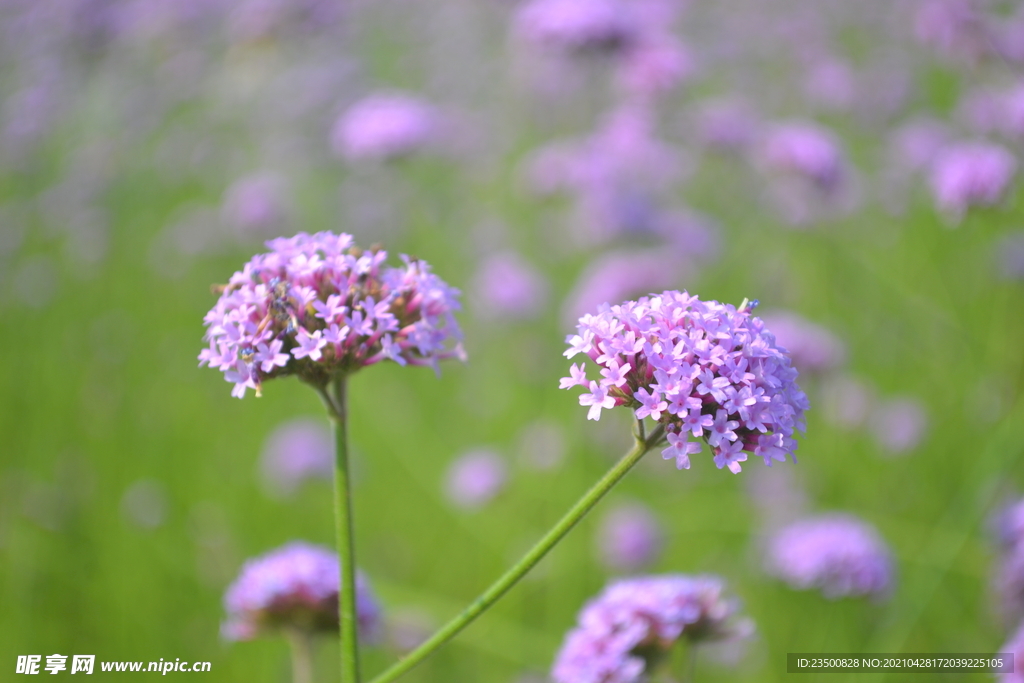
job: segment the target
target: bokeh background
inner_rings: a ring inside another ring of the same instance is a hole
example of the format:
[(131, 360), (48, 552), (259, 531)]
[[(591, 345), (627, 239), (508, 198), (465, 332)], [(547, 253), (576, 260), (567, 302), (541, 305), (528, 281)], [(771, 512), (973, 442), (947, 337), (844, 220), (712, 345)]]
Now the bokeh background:
[[(99, 660), (211, 660), (210, 680), (285, 681), (291, 676), (284, 640), (222, 641), (222, 595), (246, 559), (298, 538), (331, 546), (334, 520), (322, 445), (327, 423), (316, 395), (294, 380), (267, 383), (263, 398), (234, 399), (219, 373), (196, 367), (212, 292), (273, 236), (332, 229), (424, 259), (463, 293), (466, 364), (447, 362), (440, 374), (385, 363), (360, 372), (350, 383), (358, 560), (385, 609), (385, 636), (365, 651), (364, 670), (374, 673), (463, 606), (539, 536), (631, 444), (627, 414), (611, 410), (596, 423), (558, 383), (570, 364), (561, 355), (577, 316), (597, 306), (672, 287), (731, 303), (750, 297), (791, 351), (812, 404), (797, 466), (747, 462), (739, 475), (716, 469), (707, 453), (682, 472), (653, 453), (502, 603), (405, 680), (542, 682), (579, 608), (615, 576), (640, 573), (711, 573), (723, 576), (758, 630), (742, 648), (713, 648), (698, 661), (697, 680), (777, 681), (785, 677), (786, 652), (996, 652), (1018, 624), (993, 585), (1001, 556), (990, 522), (1021, 490), (1024, 411), (1021, 397), (1024, 320), (1024, 213), (1014, 172), (1024, 139), (1024, 9), (1019, 2), (926, 1), (444, 0), (3, 0), (0, 4), (0, 412), (0, 667), (11, 674), (17, 654), (95, 654)], [(892, 552), (892, 590), (875, 600), (794, 590), (764, 571), (765, 540), (788, 521), (829, 510), (850, 513), (875, 527)], [(317, 680), (336, 680), (336, 643), (327, 637), (317, 647)], [(456, 474), (460, 458), (482, 454), (477, 474)], [(991, 680), (981, 673), (948, 675), (948, 680)]]

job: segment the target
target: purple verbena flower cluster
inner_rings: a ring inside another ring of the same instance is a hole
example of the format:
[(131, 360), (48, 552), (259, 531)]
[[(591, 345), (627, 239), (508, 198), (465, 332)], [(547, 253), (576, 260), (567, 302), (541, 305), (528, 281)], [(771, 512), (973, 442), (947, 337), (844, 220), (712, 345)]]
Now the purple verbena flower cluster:
[(464, 359), (460, 330), (453, 313), (460, 308), (458, 291), (435, 276), (425, 262), (403, 255), (403, 267), (383, 267), (388, 252), (381, 250), (362, 251), (354, 246), (350, 235), (324, 232), (311, 235), (303, 233), (266, 242), (271, 252), (254, 256), (225, 286), (216, 305), (205, 317), (209, 347), (201, 352), (198, 360), (224, 372), (225, 379), (235, 385), (231, 395), (242, 398), (250, 387), (259, 395), (263, 380), (294, 374), (321, 387), (335, 374), (349, 372), (388, 359), (402, 365), (429, 365), (436, 370), (438, 360), (453, 357)]
[(851, 515), (835, 514), (800, 520), (781, 529), (769, 541), (767, 561), (768, 570), (797, 589), (818, 588), (829, 598), (865, 595), (884, 597), (892, 584), (892, 562), (890, 550), (872, 526)]
[[(248, 640), (260, 635), (265, 629), (288, 628), (311, 632), (338, 630), (338, 598), (340, 578), (339, 562), (336, 554), (326, 548), (302, 542), (294, 542), (246, 562), (240, 575), (225, 593), (224, 604), (228, 617), (221, 629), (223, 637), (229, 640)], [(357, 620), (361, 639), (371, 641), (377, 637), (381, 623), (380, 608), (364, 577), (357, 573), (356, 580)]]
[(753, 632), (753, 623), (737, 617), (739, 602), (725, 596), (723, 580), (712, 576), (661, 575), (621, 580), (610, 584), (600, 595), (585, 606), (578, 618), (578, 626), (568, 634), (553, 666), (552, 677), (555, 683), (638, 683), (646, 680), (654, 664), (680, 639), (685, 638), (693, 642), (745, 637)]
[(1017, 161), (1011, 153), (1001, 146), (989, 143), (966, 142), (950, 145), (937, 155), (931, 169), (930, 184), (937, 207), (955, 220), (961, 219), (970, 206), (993, 206), (1001, 200), (1017, 170)]
[(738, 473), (749, 452), (764, 459), (767, 466), (792, 456), (798, 445), (792, 434), (804, 430), (803, 413), (810, 405), (795, 381), (798, 374), (761, 319), (750, 315), (750, 306), (739, 309), (713, 301), (703, 302), (685, 292), (667, 291), (614, 306), (603, 305), (596, 315), (588, 314), (579, 319), (578, 334), (567, 336), (567, 358), (584, 353), (596, 364), (600, 378), (587, 377), (586, 363), (572, 364), (569, 377), (561, 379), (561, 389), (582, 386), (589, 391), (579, 397), (580, 404), (589, 407), (588, 419), (599, 420), (601, 410), (623, 405), (631, 407), (637, 420), (649, 417), (663, 425), (669, 447), (662, 451), (664, 459), (675, 459), (678, 469), (690, 468), (689, 456), (701, 452), (701, 444), (690, 441), (690, 436), (704, 440), (712, 449), (716, 466)]

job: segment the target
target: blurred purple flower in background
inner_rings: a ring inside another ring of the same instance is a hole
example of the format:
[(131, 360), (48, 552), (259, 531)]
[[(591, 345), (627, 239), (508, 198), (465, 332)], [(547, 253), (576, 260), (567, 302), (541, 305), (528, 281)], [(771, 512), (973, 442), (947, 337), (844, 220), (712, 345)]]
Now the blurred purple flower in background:
[(905, 122), (893, 130), (886, 145), (889, 157), (888, 162), (890, 166), (902, 168), (909, 172), (918, 172), (928, 168), (937, 154), (949, 141), (950, 135), (949, 126), (935, 118), (926, 116), (918, 116)]
[(572, 52), (613, 50), (626, 46), (635, 40), (640, 26), (632, 3), (627, 0), (529, 0), (518, 8), (515, 20), (515, 32), (522, 39), (537, 46)]
[(829, 217), (848, 213), (856, 207), (860, 200), (858, 177), (849, 163), (839, 138), (831, 131), (819, 124), (808, 121), (790, 121), (766, 127), (758, 146), (754, 151), (753, 163), (768, 179), (766, 190), (769, 200), (788, 226), (802, 228)]
[(997, 48), (999, 55), (1007, 61), (1018, 65), (1024, 63), (1024, 7), (1019, 7), (1011, 14), (1000, 19), (992, 29), (994, 34), (993, 43)]
[(972, 132), (979, 135), (988, 135), (998, 132), (1001, 126), (1002, 112), (1002, 103), (1000, 95), (997, 91), (990, 89), (974, 89), (962, 96), (954, 115)]
[(846, 159), (839, 139), (829, 130), (819, 124), (808, 121), (793, 121), (773, 125), (766, 133), (762, 142), (761, 161), (771, 172), (794, 175), (804, 179), (826, 195), (837, 190), (848, 173)]
[(1024, 138), (1024, 83), (1018, 83), (1008, 88), (987, 88), (970, 91), (962, 100), (956, 113), (974, 133), (985, 135), (1001, 135), (1011, 140), (1019, 140)]
[(555, 683), (638, 683), (648, 680), (659, 662), (678, 640), (685, 639), (693, 643), (746, 638), (753, 634), (753, 622), (739, 616), (738, 600), (726, 596), (724, 582), (716, 576), (689, 576), (677, 574), (642, 577), (615, 581), (580, 611), (577, 627), (568, 633), (550, 673)]
[(990, 52), (992, 43), (983, 17), (971, 0), (926, 0), (918, 5), (914, 21), (914, 33), (917, 40), (946, 57), (971, 61), (979, 60)]
[(471, 289), (475, 312), (484, 319), (518, 319), (534, 317), (542, 311), (546, 303), (548, 292), (548, 284), (544, 276), (517, 253), (509, 250), (492, 254), (482, 259), (474, 279), (474, 285)]
[(329, 430), (322, 421), (309, 418), (297, 418), (277, 426), (265, 440), (260, 461), (260, 472), (263, 483), (268, 492), (275, 496), (285, 496), (293, 494), (305, 481), (316, 478), (331, 480), (333, 476), (334, 454), (334, 444)]
[(620, 505), (609, 511), (604, 517), (597, 531), (597, 541), (599, 556), (606, 566), (617, 572), (633, 572), (646, 568), (656, 561), (662, 550), (664, 543), (664, 533), (654, 513), (646, 506), (637, 503)]
[(468, 509), (479, 508), (491, 501), (505, 487), (508, 477), (508, 470), (505, 460), (495, 452), (484, 450), (474, 450), (459, 456), (448, 469), (445, 485), (447, 497), (457, 506)]
[(623, 235), (652, 234), (658, 230), (655, 196), (681, 177), (683, 165), (677, 151), (654, 136), (654, 114), (645, 106), (628, 105), (617, 108), (605, 116), (598, 129), (586, 138), (553, 143), (536, 151), (527, 161), (525, 172), (531, 187), (540, 194), (567, 192), (575, 198), (582, 240), (587, 243), (602, 242)]
[[(336, 631), (338, 627), (338, 590), (340, 575), (338, 556), (327, 548), (302, 542), (293, 542), (246, 563), (237, 579), (228, 589), (224, 597), (227, 620), (222, 624), (221, 635), (228, 640), (250, 640), (272, 629), (294, 629), (307, 633)], [(381, 620), (380, 608), (361, 573), (356, 574), (356, 607), (360, 638), (368, 643), (377, 638)]]
[(690, 468), (689, 456), (701, 452), (700, 442), (689, 441), (691, 436), (710, 445), (716, 466), (739, 474), (748, 452), (764, 459), (766, 466), (793, 456), (798, 443), (792, 435), (804, 429), (803, 412), (810, 406), (795, 380), (798, 374), (761, 319), (750, 315), (750, 307), (740, 309), (714, 301), (704, 302), (684, 292), (668, 291), (619, 305), (598, 307), (598, 313), (581, 316), (576, 333), (565, 338), (570, 347), (564, 354), (569, 359), (583, 352), (600, 371), (600, 380), (589, 379), (585, 364), (571, 366), (570, 377), (562, 378), (560, 388), (584, 387), (588, 391), (579, 397), (580, 405), (589, 406), (588, 419), (599, 420), (601, 410), (623, 405), (633, 409), (637, 421), (649, 417), (663, 423), (669, 447), (661, 451), (664, 459), (674, 459), (679, 469)]
[(871, 413), (869, 426), (877, 442), (887, 451), (893, 454), (902, 454), (916, 447), (925, 435), (928, 424), (927, 412), (919, 400), (911, 398), (895, 398), (878, 403)]
[(256, 235), (279, 234), (284, 232), (290, 215), (287, 185), (283, 177), (274, 173), (264, 172), (242, 177), (235, 181), (225, 192), (222, 207), (222, 216), (225, 222), (239, 233)]
[(767, 327), (775, 337), (776, 343), (787, 351), (795, 367), (802, 372), (824, 372), (840, 366), (845, 360), (845, 346), (836, 335), (820, 325), (813, 323), (794, 312), (786, 311), (763, 313), (761, 317)]
[(1024, 139), (1024, 83), (1018, 83), (1012, 88), (1003, 93), (1001, 98), (1000, 129), (1003, 134), (1009, 138), (1020, 141)]
[(958, 222), (971, 206), (989, 206), (999, 203), (1017, 169), (1017, 162), (1013, 155), (1003, 147), (991, 143), (973, 142), (962, 142), (949, 145), (936, 156), (931, 169), (930, 182), (932, 191), (937, 207), (952, 220)]
[(350, 161), (375, 160), (389, 160), (416, 152), (432, 142), (438, 131), (438, 115), (432, 107), (414, 96), (399, 92), (383, 92), (369, 96), (353, 105), (337, 119), (331, 134), (331, 144), (336, 153)]
[(694, 117), (694, 126), (696, 130), (698, 142), (712, 150), (737, 153), (746, 151), (759, 135), (759, 121), (749, 106), (738, 100), (723, 98), (704, 100), (697, 104)]
[(231, 395), (242, 398), (250, 387), (259, 394), (263, 380), (295, 374), (316, 385), (324, 384), (334, 371), (350, 372), (387, 359), (402, 365), (427, 365), (438, 371), (438, 360), (463, 356), (460, 330), (453, 313), (460, 308), (457, 291), (432, 274), (427, 263), (403, 256), (403, 268), (381, 267), (387, 256), (387, 251), (363, 251), (354, 246), (351, 235), (323, 232), (312, 235), (303, 233), (266, 242), (272, 252), (256, 255), (223, 288), (218, 302), (205, 318), (209, 347), (199, 354), (200, 365), (207, 364), (224, 372), (226, 380), (235, 385)]
[(834, 57), (822, 57), (818, 56), (812, 59), (804, 84), (804, 94), (810, 102), (824, 109), (842, 111), (851, 108), (857, 96), (856, 74), (848, 63)]
[(610, 302), (621, 301), (653, 291), (661, 291), (678, 284), (687, 278), (689, 271), (685, 258), (663, 249), (650, 249), (628, 251), (622, 250), (609, 252), (594, 260), (580, 276), (567, 298), (562, 310), (563, 318), (568, 322), (576, 320), (582, 315)]
[(617, 64), (616, 77), (620, 88), (628, 95), (647, 97), (663, 94), (675, 88), (691, 77), (696, 69), (693, 56), (682, 42), (669, 33), (659, 33), (652, 35), (646, 35), (624, 52)]
[(874, 391), (866, 384), (857, 378), (847, 375), (839, 375), (825, 378), (822, 388), (822, 403), (825, 417), (831, 424), (847, 430), (852, 430), (861, 427), (867, 419), (874, 401)]
[(802, 590), (813, 588), (820, 590), (828, 598), (869, 595), (878, 598), (887, 596), (892, 585), (893, 575), (891, 552), (873, 527), (852, 515), (830, 514), (805, 519), (786, 526), (773, 534), (768, 543), (767, 554), (767, 570), (793, 587)]

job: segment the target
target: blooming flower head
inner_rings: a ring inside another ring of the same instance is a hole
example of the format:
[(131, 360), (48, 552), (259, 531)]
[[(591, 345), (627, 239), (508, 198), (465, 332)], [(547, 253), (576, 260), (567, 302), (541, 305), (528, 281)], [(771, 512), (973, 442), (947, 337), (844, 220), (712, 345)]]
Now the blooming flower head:
[(647, 507), (639, 504), (629, 504), (615, 508), (604, 518), (598, 532), (599, 551), (604, 564), (614, 570), (629, 572), (639, 570), (653, 562), (661, 552), (663, 541), (663, 532), (656, 518)]
[(930, 182), (933, 195), (938, 208), (956, 220), (960, 219), (970, 206), (992, 206), (1000, 201), (1017, 169), (1017, 162), (1013, 155), (1004, 148), (995, 144), (966, 142), (951, 145), (937, 155), (931, 169)]
[(828, 598), (866, 595), (881, 597), (888, 593), (892, 580), (892, 565), (891, 554), (886, 544), (870, 524), (850, 515), (834, 514), (804, 519), (781, 529), (769, 541), (767, 562), (769, 571), (797, 589), (818, 588)]
[(452, 465), (449, 471), (446, 484), (448, 496), (456, 505), (466, 508), (477, 508), (487, 503), (502, 490), (507, 480), (507, 467), (504, 460), (497, 454), (490, 451), (482, 450), (467, 453), (458, 458)]
[(430, 106), (412, 96), (401, 93), (379, 93), (368, 97), (356, 103), (338, 119), (332, 132), (332, 145), (336, 153), (350, 160), (387, 160), (407, 155), (421, 148), (434, 137), (437, 127), (436, 114)]
[[(270, 629), (281, 628), (297, 629), (311, 633), (338, 630), (338, 600), (340, 573), (337, 555), (324, 547), (301, 542), (293, 542), (247, 562), (240, 575), (225, 593), (224, 604), (228, 617), (222, 626), (222, 635), (229, 640), (249, 640)], [(367, 640), (374, 640), (380, 627), (380, 609), (363, 576), (356, 573), (356, 610), (360, 636)]]
[(764, 458), (766, 464), (792, 457), (797, 445), (793, 433), (804, 429), (803, 412), (808, 406), (806, 397), (795, 382), (797, 374), (785, 352), (759, 318), (750, 315), (751, 306), (734, 307), (713, 301), (703, 302), (685, 292), (669, 291), (614, 306), (603, 305), (597, 314), (580, 317), (577, 334), (566, 338), (571, 347), (563, 354), (569, 358), (585, 353), (597, 368), (596, 373), (574, 363), (572, 376), (563, 380), (562, 387), (583, 386), (588, 391), (580, 396), (580, 404), (590, 406), (588, 419), (600, 419), (600, 410), (617, 406), (630, 406), (639, 421), (648, 416), (662, 424), (669, 447), (662, 451), (664, 459), (675, 459), (678, 468), (689, 468), (689, 456), (703, 450), (696, 438), (710, 446), (717, 466), (738, 473), (748, 453)]
[(387, 251), (363, 251), (353, 246), (351, 235), (322, 232), (311, 235), (303, 233), (266, 242), (271, 252), (255, 256), (224, 285), (218, 302), (206, 317), (208, 348), (199, 353), (200, 365), (207, 363), (225, 373), (225, 379), (235, 385), (232, 395), (242, 398), (249, 387), (259, 393), (263, 380), (293, 374), (320, 387), (337, 373), (349, 372), (388, 359), (402, 365), (428, 365), (437, 370), (437, 361), (454, 356), (462, 358), (461, 333), (453, 312), (459, 309), (458, 292), (431, 273), (427, 263), (403, 255), (403, 267), (384, 267)]
[(723, 580), (712, 576), (661, 575), (622, 580), (610, 584), (600, 595), (585, 606), (578, 618), (578, 626), (568, 634), (553, 666), (552, 677), (555, 683), (639, 683), (647, 680), (653, 665), (678, 641), (684, 638), (692, 642), (744, 637), (750, 634), (754, 628), (749, 620), (737, 618), (738, 602), (725, 595)]

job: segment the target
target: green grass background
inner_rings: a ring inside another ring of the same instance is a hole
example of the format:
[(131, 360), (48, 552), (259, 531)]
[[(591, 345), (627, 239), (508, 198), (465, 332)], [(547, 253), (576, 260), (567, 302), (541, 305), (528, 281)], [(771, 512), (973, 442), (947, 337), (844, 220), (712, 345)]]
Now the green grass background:
[[(681, 196), (722, 223), (722, 258), (676, 284), (704, 298), (733, 302), (757, 296), (766, 310), (790, 308), (838, 333), (848, 346), (850, 371), (875, 385), (883, 396), (906, 394), (922, 400), (931, 420), (922, 444), (904, 457), (885, 457), (869, 436), (834, 429), (812, 408), (796, 466), (815, 510), (848, 510), (875, 524), (896, 553), (896, 587), (890, 600), (880, 604), (796, 592), (762, 574), (756, 547), (762, 523), (743, 482), (763, 466), (751, 460), (738, 477), (715, 469), (707, 456), (682, 473), (652, 454), (518, 588), (405, 681), (514, 681), (525, 673), (545, 674), (576, 613), (611, 577), (594, 559), (594, 533), (602, 512), (618, 501), (639, 500), (651, 507), (667, 530), (667, 548), (652, 572), (713, 572), (725, 577), (759, 630), (744, 659), (733, 669), (700, 659), (697, 681), (771, 681), (784, 679), (786, 652), (995, 652), (1007, 637), (987, 588), (995, 553), (984, 526), (993, 507), (1021, 491), (1024, 407), (1021, 397), (1024, 286), (995, 277), (993, 241), (1023, 224), (1021, 202), (972, 214), (955, 230), (946, 227), (919, 190), (899, 218), (871, 207), (805, 232), (782, 228), (750, 194), (754, 181), (731, 161), (708, 160)], [(230, 645), (218, 638), (222, 595), (245, 559), (294, 539), (333, 543), (330, 486), (311, 482), (290, 500), (272, 500), (261, 492), (255, 466), (264, 438), (291, 417), (323, 414), (317, 396), (294, 380), (269, 382), (261, 399), (234, 400), (219, 373), (196, 367), (212, 282), (224, 282), (260, 245), (244, 244), (187, 262), (176, 277), (161, 276), (150, 264), (154, 237), (184, 203), (219, 201), (203, 186), (169, 182), (156, 172), (150, 148), (112, 160), (118, 170), (101, 202), (111, 215), (111, 247), (102, 267), (84, 277), (63, 254), (64, 244), (30, 208), (25, 244), (6, 266), (0, 333), (4, 355), (0, 387), (0, 680), (10, 680), (17, 654), (95, 654), (99, 660), (208, 659), (213, 669), (203, 680), (273, 682), (289, 680), (287, 645), (274, 637)], [(438, 380), (429, 370), (382, 365), (362, 371), (350, 383), (351, 431), (357, 466), (355, 501), (358, 560), (389, 612), (421, 612), (439, 625), (483, 589), (578, 497), (630, 443), (626, 416), (608, 414), (596, 425), (557, 380), (566, 373), (560, 304), (593, 254), (559, 249), (557, 206), (529, 203), (515, 185), (514, 163), (529, 147), (525, 140), (500, 172), (482, 176), (444, 161), (413, 161), (384, 172), (408, 191), (386, 248), (423, 257), (453, 286), (468, 287), (476, 267), (471, 232), (488, 216), (506, 225), (506, 238), (551, 280), (551, 303), (536, 322), (509, 323), (464, 311), (468, 364), (446, 363)], [(454, 456), (476, 446), (493, 446), (511, 462), (510, 485), (493, 504), (471, 514), (455, 509), (443, 498), (441, 480)], [(58, 178), (66, 154), (88, 127), (55, 137), (33, 165), (0, 178), (0, 197), (9, 202), (30, 200)], [(40, 254), (60, 263), (56, 297), (43, 309), (27, 308), (12, 296), (15, 265)], [(298, 198), (301, 229), (346, 231), (328, 196), (344, 172), (330, 168), (303, 186)], [(127, 522), (120, 503), (127, 487), (142, 478), (161, 482), (169, 496), (166, 523), (148, 532)], [(540, 419), (562, 428), (566, 454), (558, 469), (543, 473), (521, 466), (521, 430)], [(336, 643), (324, 638), (317, 650), (317, 681), (335, 681)], [(364, 671), (381, 671), (396, 653), (382, 646), (366, 649)], [(912, 675), (836, 676), (828, 680), (920, 680)], [(989, 680), (989, 674), (955, 674), (946, 680)], [(811, 377), (805, 387), (814, 403), (819, 387)]]

